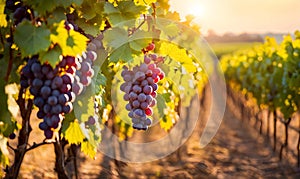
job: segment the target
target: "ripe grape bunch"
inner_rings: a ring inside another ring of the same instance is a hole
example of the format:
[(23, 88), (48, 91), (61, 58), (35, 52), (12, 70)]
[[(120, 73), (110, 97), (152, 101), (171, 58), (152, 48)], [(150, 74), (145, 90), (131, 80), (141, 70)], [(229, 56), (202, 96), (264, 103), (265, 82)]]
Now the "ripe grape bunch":
[[(146, 116), (152, 116), (153, 112), (152, 107), (156, 105), (156, 100), (158, 85), (157, 83), (164, 78), (165, 74), (156, 64), (163, 61), (163, 57), (158, 57), (154, 54), (145, 54), (144, 58), (144, 62), (139, 65), (135, 66), (132, 70), (129, 70), (127, 66), (124, 66), (121, 75), (125, 81), (120, 87), (121, 91), (125, 92), (123, 99), (128, 102), (125, 108), (129, 111), (128, 116), (132, 119), (133, 127), (134, 129), (143, 130), (147, 130), (152, 123), (152, 119)], [(151, 63), (152, 60), (155, 63)]]
[[(54, 68), (48, 63), (41, 64), (37, 56), (32, 57), (23, 68), (21, 72), (21, 79), (20, 83), (22, 88), (29, 88), (30, 93), (34, 96), (33, 104), (38, 107), (37, 117), (44, 120), (39, 124), (39, 128), (44, 131), (44, 134), (47, 139), (53, 138), (54, 132), (58, 132), (60, 130), (62, 121), (64, 118), (64, 114), (70, 113), (73, 109), (73, 103), (77, 96), (83, 93), (85, 88), (89, 85), (94, 74), (94, 70), (92, 68), (93, 62), (97, 59), (97, 55), (95, 51), (89, 49), (81, 55), (77, 57), (67, 56), (62, 58), (55, 68)], [(94, 41), (99, 39), (95, 39), (90, 44)]]

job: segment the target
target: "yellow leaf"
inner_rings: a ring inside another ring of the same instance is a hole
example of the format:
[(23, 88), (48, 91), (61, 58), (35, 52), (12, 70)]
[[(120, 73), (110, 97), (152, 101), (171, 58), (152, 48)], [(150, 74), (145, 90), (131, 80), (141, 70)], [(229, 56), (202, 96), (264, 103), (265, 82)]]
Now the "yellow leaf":
[(84, 134), (82, 132), (79, 124), (77, 120), (74, 120), (76, 121), (70, 123), (70, 125), (66, 131), (65, 132), (65, 137), (69, 142), (71, 144), (80, 144), (85, 138)]
[(97, 152), (97, 147), (93, 146), (92, 144), (87, 141), (83, 142), (81, 144), (81, 151), (83, 152), (91, 158), (94, 158)]
[(86, 48), (88, 40), (88, 38), (78, 32), (74, 31), (73, 29), (67, 30), (65, 27), (65, 21), (61, 21), (58, 25), (58, 26), (56, 30), (56, 34), (51, 34), (50, 38), (51, 40), (54, 44), (58, 44), (61, 47), (63, 56), (75, 56), (79, 54), (80, 55)]
[(187, 72), (192, 73), (196, 72), (197, 69), (196, 68), (193, 62), (192, 58), (189, 57), (185, 49), (182, 49), (180, 48), (176, 45), (171, 43), (163, 42), (162, 43), (160, 47), (159, 52), (159, 53), (163, 55), (168, 56), (172, 59), (180, 63), (184, 67)]

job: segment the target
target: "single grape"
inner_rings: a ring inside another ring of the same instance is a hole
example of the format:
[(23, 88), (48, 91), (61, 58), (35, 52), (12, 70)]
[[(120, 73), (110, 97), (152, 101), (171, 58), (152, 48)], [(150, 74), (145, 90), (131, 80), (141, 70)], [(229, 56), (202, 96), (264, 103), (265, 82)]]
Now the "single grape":
[(145, 73), (148, 69), (148, 65), (146, 63), (142, 63), (140, 66), (140, 71)]
[(147, 116), (151, 116), (153, 113), (152, 109), (150, 107), (146, 109), (145, 108), (145, 113)]
[(80, 81), (84, 86), (88, 86), (91, 82), (91, 80), (92, 82), (91, 77), (87, 76), (82, 76), (80, 77)]
[(40, 119), (42, 119), (47, 115), (43, 112), (44, 111), (40, 109), (37, 113), (37, 117)]
[(124, 81), (128, 82), (132, 80), (132, 76), (128, 74), (127, 74), (123, 77)]
[(128, 85), (126, 83), (122, 83), (120, 86), (120, 90), (124, 92), (125, 92), (125, 87)]
[(157, 102), (155, 98), (154, 97), (149, 106), (151, 107), (155, 106)]
[(39, 127), (40, 129), (45, 131), (46, 130), (48, 129), (48, 126), (46, 122), (44, 121), (40, 123), (39, 122)]
[(144, 58), (144, 62), (145, 64), (149, 64), (151, 61), (151, 59), (145, 55)]
[(129, 99), (133, 101), (133, 100), (137, 99), (137, 94), (133, 92), (130, 92), (129, 95)]
[(140, 108), (144, 110), (145, 109), (149, 107), (149, 104), (147, 102), (143, 102), (140, 104)]
[(130, 103), (128, 103), (127, 105), (126, 103), (125, 109), (129, 111), (133, 110), (132, 109), (132, 107)]
[(68, 102), (64, 107), (63, 105), (62, 112), (66, 113), (70, 113), (73, 109), (73, 106), (71, 102)]
[(83, 73), (84, 73), (88, 72), (91, 68), (91, 65), (88, 63), (84, 61), (84, 62), (81, 63), (81, 67), (80, 71)]
[(50, 65), (43, 65), (42, 68), (42, 73), (45, 75), (47, 75), (52, 69)]
[(74, 66), (75, 64), (75, 60), (76, 62), (75, 57), (70, 56), (66, 56), (68, 57), (65, 57), (67, 65), (70, 66)]
[(29, 89), (30, 93), (34, 96), (38, 96), (39, 92), (39, 90), (35, 88), (33, 88), (32, 85)]
[(47, 130), (44, 130), (44, 134), (47, 139), (51, 139), (53, 136), (53, 131), (49, 129), (45, 129)]
[(31, 71), (35, 73), (37, 73), (41, 72), (41, 65), (38, 63), (33, 63), (31, 67)]
[(147, 70), (145, 73), (147, 77), (151, 77), (153, 73), (152, 70)]
[(94, 71), (95, 70), (91, 69), (87, 72), (86, 71), (86, 76), (88, 76), (92, 78), (94, 75)]
[(146, 94), (151, 94), (153, 91), (152, 87), (148, 85), (147, 85), (143, 87), (143, 92)]
[(50, 113), (51, 109), (51, 106), (49, 104), (45, 104), (43, 107), (43, 112), (47, 114)]
[(132, 107), (134, 108), (138, 108), (140, 106), (140, 102), (138, 100), (134, 100), (132, 103)]
[(28, 80), (22, 80), (21, 79), (20, 84), (22, 88), (26, 88), (29, 87)]
[(74, 78), (71, 74), (67, 73), (65, 74), (61, 77), (63, 81), (64, 84), (70, 84), (74, 82)]
[(139, 93), (143, 90), (142, 89), (139, 85), (134, 85), (132, 89), (134, 91), (132, 92)]
[(95, 118), (92, 116), (91, 115), (88, 119), (87, 124), (90, 125), (94, 125), (96, 122)]
[(51, 94), (53, 95), (51, 96), (56, 96), (57, 97), (61, 94), (59, 90), (53, 90)]
[(132, 118), (134, 117), (134, 112), (131, 110), (128, 114), (129, 117)]
[(41, 97), (36, 97), (33, 102), (38, 108), (42, 108), (45, 103), (44, 99)]
[(155, 92), (154, 90), (151, 94), (152, 97), (155, 98), (156, 98), (157, 94), (156, 90)]
[(150, 85), (154, 84), (154, 79), (151, 77), (147, 77), (147, 80)]
[(51, 80), (45, 80), (44, 82), (44, 86), (51, 86), (52, 82)]
[(9, 138), (13, 140), (14, 139), (16, 138), (16, 134), (15, 133), (11, 133), (9, 136)]
[(83, 89), (83, 85), (80, 83), (74, 83), (72, 87), (72, 91), (76, 94), (74, 95), (78, 95), (82, 93)]
[(158, 89), (158, 85), (155, 83), (151, 85), (153, 89), (153, 91), (156, 91)]
[(156, 65), (152, 63), (148, 65), (148, 69), (152, 70), (156, 68)]
[(92, 59), (90, 60), (95, 61), (97, 58), (97, 54), (93, 51), (88, 51), (87, 54), (87, 58)]
[(32, 82), (32, 87), (33, 87), (37, 89), (38, 89), (43, 86), (43, 81), (37, 78), (35, 78)]
[(58, 100), (59, 104), (64, 105), (65, 105), (65, 103), (69, 101), (69, 96), (66, 94), (61, 94), (58, 96)]
[(147, 79), (146, 79), (142, 81), (140, 85), (143, 87), (144, 86), (148, 85), (149, 83)]
[(146, 125), (148, 126), (152, 124), (152, 120), (149, 118), (147, 118), (145, 122)]
[(51, 105), (52, 106), (56, 105), (58, 101), (56, 96), (50, 96), (47, 101), (47, 103)]

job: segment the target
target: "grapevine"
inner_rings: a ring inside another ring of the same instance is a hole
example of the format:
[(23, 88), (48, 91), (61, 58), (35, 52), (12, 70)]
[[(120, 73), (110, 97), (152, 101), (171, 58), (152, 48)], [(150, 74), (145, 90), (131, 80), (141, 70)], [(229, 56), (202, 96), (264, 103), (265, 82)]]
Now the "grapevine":
[[(133, 132), (132, 128), (146, 130), (153, 124), (151, 116), (157, 116), (160, 120), (164, 120), (160, 124), (163, 129), (168, 130), (179, 120), (178, 108), (179, 104), (179, 98), (184, 98), (184, 104), (188, 105), (196, 88), (201, 89), (205, 84), (197, 85), (200, 80), (205, 81), (205, 77), (197, 70), (201, 68), (197, 61), (185, 48), (161, 41), (159, 37), (166, 37), (191, 47), (195, 46), (194, 34), (184, 29), (183, 24), (187, 27), (191, 26), (189, 22), (181, 22), (176, 13), (170, 13), (167, 1), (156, 0), (146, 1), (105, 1), (91, 0), (51, 1), (51, 3), (43, 1), (15, 0), (0, 0), (0, 65), (8, 69), (0, 73), (1, 78), (0, 85), (1, 118), (0, 135), (2, 141), (18, 138), (18, 143), (15, 149), (6, 142), (2, 142), (0, 157), (1, 166), (6, 169), (6, 178), (16, 178), (19, 174), (20, 167), (26, 152), (42, 145), (53, 144), (55, 149), (56, 158), (55, 167), (59, 178), (66, 177), (65, 147), (75, 146), (90, 157), (95, 157), (101, 138), (100, 129), (112, 122), (111, 129), (117, 133), (121, 139), (129, 138)], [(131, 117), (131, 128), (123, 119), (122, 113), (117, 113), (111, 97), (115, 78), (121, 68), (123, 69), (121, 90), (125, 92), (124, 99), (128, 104), (122, 107), (128, 109), (126, 117)], [(8, 96), (5, 92), (5, 87), (15, 83), (19, 90), (19, 94), (14, 97), (20, 109), (22, 119), (20, 123), (10, 115), (7, 100)], [(39, 143), (28, 144), (33, 125), (38, 126), (44, 133), (44, 140)], [(165, 26), (165, 22), (157, 19), (171, 16), (173, 20), (171, 28)], [(9, 164), (8, 155), (6, 147), (12, 148), (14, 153), (13, 163)], [(143, 56), (144, 60), (137, 64), (137, 56)], [(176, 85), (181, 85), (181, 91), (177, 91)], [(31, 116), (31, 111), (36, 111), (36, 116)], [(165, 11), (155, 11), (160, 7)], [(34, 117), (40, 118), (35, 122)], [(171, 99), (177, 102), (172, 104)], [(185, 83), (189, 79), (191, 83)]]

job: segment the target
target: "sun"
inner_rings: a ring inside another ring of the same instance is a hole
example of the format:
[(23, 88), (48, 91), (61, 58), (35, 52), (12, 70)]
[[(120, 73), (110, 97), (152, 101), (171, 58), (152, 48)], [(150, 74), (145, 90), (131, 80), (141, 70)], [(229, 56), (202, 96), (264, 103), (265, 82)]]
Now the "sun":
[(201, 4), (195, 3), (196, 4), (191, 4), (191, 5), (188, 11), (187, 10), (188, 14), (195, 16), (196, 18), (200, 18), (204, 16), (205, 14), (205, 10), (203, 6)]

